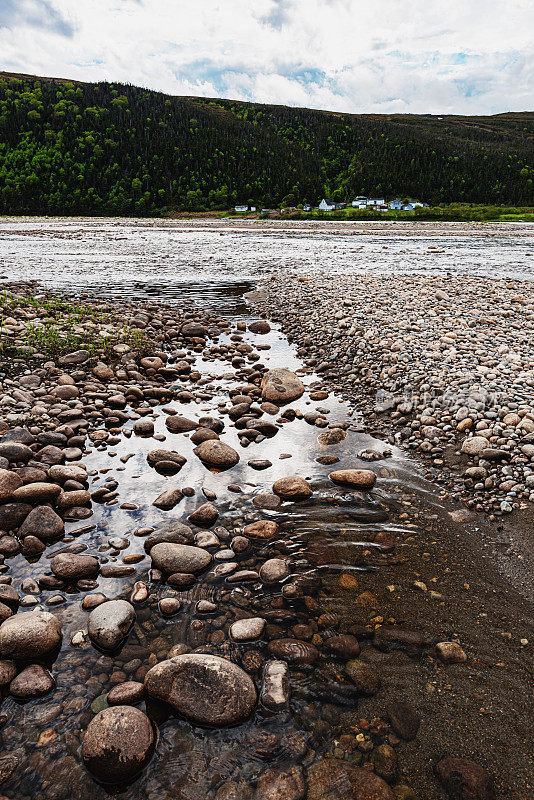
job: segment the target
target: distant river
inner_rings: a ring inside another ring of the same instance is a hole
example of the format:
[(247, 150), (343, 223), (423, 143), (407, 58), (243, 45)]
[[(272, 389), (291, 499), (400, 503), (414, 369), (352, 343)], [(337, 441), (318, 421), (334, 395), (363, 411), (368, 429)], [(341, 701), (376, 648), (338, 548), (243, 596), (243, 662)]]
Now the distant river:
[(446, 272), (495, 277), (534, 279), (534, 223), (413, 223), (371, 222), (359, 223), (219, 220), (213, 219), (153, 220), (79, 218), (0, 218), (0, 282), (35, 280), (49, 288), (108, 296), (137, 297), (162, 297), (168, 301), (189, 299), (198, 303), (209, 303), (232, 310), (232, 304), (262, 276), (280, 271), (308, 275), (315, 272), (389, 274)]

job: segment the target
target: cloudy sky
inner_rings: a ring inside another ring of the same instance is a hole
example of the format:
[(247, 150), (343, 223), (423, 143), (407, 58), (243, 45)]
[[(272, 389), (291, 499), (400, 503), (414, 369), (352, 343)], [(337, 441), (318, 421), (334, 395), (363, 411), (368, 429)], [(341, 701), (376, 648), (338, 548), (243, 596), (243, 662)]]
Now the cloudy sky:
[(175, 94), (215, 96), (356, 112), (483, 113), (534, 109), (534, 0), (195, 0), (0, 0), (0, 70), (95, 81), (106, 80), (129, 82)]

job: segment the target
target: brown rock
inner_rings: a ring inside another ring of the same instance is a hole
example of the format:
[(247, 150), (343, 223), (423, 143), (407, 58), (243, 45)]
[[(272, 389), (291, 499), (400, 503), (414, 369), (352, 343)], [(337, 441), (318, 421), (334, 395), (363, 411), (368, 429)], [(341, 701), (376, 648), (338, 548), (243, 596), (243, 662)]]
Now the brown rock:
[(195, 525), (202, 527), (209, 527), (215, 523), (219, 516), (217, 508), (211, 503), (205, 503), (197, 508), (193, 513), (189, 515), (188, 520)]
[(10, 693), (15, 697), (23, 699), (40, 696), (52, 690), (55, 686), (55, 681), (49, 671), (38, 664), (32, 664), (21, 671), (11, 682), (9, 688)]
[(119, 684), (111, 689), (107, 696), (107, 701), (110, 706), (125, 705), (136, 705), (145, 699), (146, 695), (146, 691), (144, 683), (133, 681), (127, 681), (127, 682)]
[(52, 651), (60, 644), (62, 636), (60, 624), (56, 617), (47, 612), (37, 610), (29, 612), (19, 613), (11, 617), (0, 625), (0, 653), (4, 658), (25, 659), (40, 657)]
[(259, 777), (256, 788), (255, 800), (302, 800), (306, 795), (306, 784), (302, 767), (295, 765), (285, 769), (277, 768), (270, 769)]
[(262, 520), (246, 525), (242, 532), (248, 537), (258, 539), (272, 539), (276, 537), (279, 531), (279, 526), (275, 521)]
[(376, 480), (376, 475), (372, 470), (352, 469), (344, 469), (332, 472), (329, 476), (334, 483), (345, 485), (356, 488), (367, 489), (372, 488)]
[(221, 470), (228, 469), (236, 465), (240, 460), (237, 452), (230, 446), (218, 440), (207, 440), (198, 445), (193, 451), (202, 462), (204, 464), (209, 467)]
[(282, 368), (268, 370), (264, 375), (261, 383), (262, 395), (264, 400), (280, 405), (288, 403), (299, 398), (304, 394), (305, 388), (303, 383), (294, 373), (287, 369)]
[(475, 763), (465, 758), (445, 758), (436, 765), (436, 775), (452, 800), (495, 800), (494, 779), (487, 771)]
[(99, 564), (98, 559), (90, 555), (67, 553), (60, 553), (52, 558), (50, 564), (51, 571), (59, 578), (67, 582), (72, 582), (82, 578), (87, 578), (97, 576), (99, 569)]
[(85, 766), (97, 779), (105, 783), (114, 783), (130, 780), (149, 762), (155, 747), (155, 737), (152, 724), (146, 714), (131, 706), (114, 706), (99, 712), (89, 724), (83, 739), (82, 755)]
[(272, 488), (274, 493), (285, 500), (294, 501), (299, 501), (308, 499), (313, 493), (311, 487), (305, 479), (295, 475), (282, 478), (278, 480), (274, 483)]
[(38, 506), (31, 511), (26, 518), (20, 528), (19, 532), (21, 537), (32, 535), (45, 542), (54, 540), (62, 536), (64, 532), (64, 524), (62, 519), (57, 515), (53, 509), (48, 506)]
[(4, 469), (0, 469), (0, 503), (4, 503), (11, 498), (14, 492), (22, 486), (22, 480), (16, 472)]
[(316, 647), (310, 643), (295, 639), (287, 638), (282, 639), (277, 639), (270, 641), (268, 647), (269, 651), (275, 658), (287, 661), (298, 666), (312, 665), (317, 660), (319, 653)]
[(351, 765), (345, 761), (328, 758), (321, 758), (310, 766), (307, 771), (308, 783), (308, 791), (307, 800), (396, 800), (393, 792), (384, 780), (367, 770)]

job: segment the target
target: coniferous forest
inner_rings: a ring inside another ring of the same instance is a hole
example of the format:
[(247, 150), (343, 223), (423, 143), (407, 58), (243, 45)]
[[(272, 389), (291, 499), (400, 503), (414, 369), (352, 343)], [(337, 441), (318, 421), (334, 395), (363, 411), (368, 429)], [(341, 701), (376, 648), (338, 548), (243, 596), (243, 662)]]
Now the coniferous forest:
[(178, 211), (224, 210), (240, 202), (263, 207), (296, 206), (302, 203), (316, 204), (325, 195), (342, 202), (360, 194), (390, 197), (413, 197), (430, 204), (463, 203), (527, 206), (534, 205), (534, 113), (510, 113), (489, 117), (402, 115), (355, 115), (215, 99), (176, 97), (131, 86), (107, 83), (89, 84), (0, 73), (0, 213), (12, 214), (157, 216)]

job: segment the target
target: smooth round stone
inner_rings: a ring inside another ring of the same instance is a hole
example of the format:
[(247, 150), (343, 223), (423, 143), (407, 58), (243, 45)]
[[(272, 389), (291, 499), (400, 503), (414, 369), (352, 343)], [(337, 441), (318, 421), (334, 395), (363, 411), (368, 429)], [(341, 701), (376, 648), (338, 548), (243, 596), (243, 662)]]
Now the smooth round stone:
[(190, 440), (193, 444), (198, 445), (205, 441), (214, 440), (218, 440), (219, 438), (218, 434), (214, 431), (206, 427), (202, 427), (193, 432), (190, 437)]
[(204, 549), (188, 545), (162, 542), (153, 546), (150, 551), (150, 555), (155, 566), (159, 569), (168, 574), (181, 573), (198, 573), (207, 567), (212, 562), (212, 557), (210, 553)]
[(391, 726), (395, 732), (404, 739), (409, 741), (414, 739), (418, 732), (421, 721), (420, 717), (416, 710), (409, 704), (405, 702), (400, 701), (389, 704), (387, 710), (388, 716)]
[(279, 527), (277, 523), (273, 521), (264, 520), (260, 520), (247, 525), (243, 530), (244, 535), (251, 538), (268, 540), (276, 537), (279, 531)]
[(30, 447), (22, 443), (13, 441), (0, 442), (0, 457), (6, 458), (10, 462), (27, 462), (34, 457), (34, 454)]
[(130, 597), (130, 602), (135, 603), (139, 603), (143, 602), (147, 600), (149, 594), (148, 587), (145, 582), (139, 581), (134, 584)]
[(126, 705), (136, 705), (145, 699), (146, 695), (146, 691), (144, 683), (133, 681), (127, 681), (112, 688), (107, 696), (107, 701), (109, 706)]
[(87, 611), (90, 611), (108, 600), (108, 599), (104, 594), (100, 593), (95, 593), (93, 594), (89, 594), (84, 597), (82, 601), (82, 608)]
[(21, 671), (11, 682), (9, 688), (10, 693), (15, 697), (22, 699), (41, 696), (52, 690), (55, 686), (55, 681), (49, 671), (38, 664), (32, 664)]
[(239, 620), (233, 623), (230, 627), (230, 635), (233, 640), (239, 642), (243, 642), (252, 641), (260, 638), (264, 630), (266, 622), (263, 618), (256, 617), (252, 618)]
[(155, 748), (155, 737), (152, 724), (147, 716), (140, 709), (125, 705), (106, 708), (98, 713), (89, 724), (83, 739), (82, 757), (86, 768), (99, 780), (105, 783), (116, 783), (130, 780), (147, 764)]
[(461, 447), (461, 452), (473, 456), (479, 453), (490, 446), (489, 440), (483, 436), (473, 436), (464, 440)]
[(379, 691), (381, 684), (381, 680), (375, 668), (358, 659), (350, 660), (344, 667), (349, 677), (361, 693), (368, 695), (372, 695)]
[(251, 715), (257, 700), (256, 690), (252, 679), (238, 665), (217, 656), (206, 654), (184, 654), (159, 663), (149, 670), (144, 681), (149, 696), (167, 702), (186, 718), (198, 724), (221, 727), (241, 722)]
[(24, 485), (17, 489), (13, 493), (13, 499), (20, 502), (39, 503), (53, 502), (61, 492), (61, 487), (54, 483), (36, 482)]
[(356, 488), (369, 489), (373, 486), (376, 480), (376, 475), (372, 470), (350, 469), (344, 469), (332, 472), (329, 476), (334, 483), (345, 485)]
[(258, 494), (253, 497), (252, 502), (255, 508), (259, 509), (272, 510), (277, 510), (281, 507), (282, 502), (281, 498), (274, 494), (264, 493), (266, 494)]
[(284, 368), (277, 368), (266, 371), (261, 381), (262, 398), (267, 401), (279, 405), (289, 403), (301, 397), (304, 393), (305, 389), (304, 385), (297, 375), (289, 370)]
[(60, 579), (66, 581), (75, 581), (82, 578), (88, 578), (96, 576), (99, 570), (99, 564), (98, 559), (93, 556), (69, 553), (60, 553), (52, 558), (50, 564), (51, 571)]
[(183, 590), (190, 588), (195, 584), (196, 580), (195, 575), (188, 573), (174, 573), (168, 576), (167, 580), (167, 584), (176, 589)]
[(441, 661), (448, 663), (462, 663), (467, 660), (467, 656), (461, 646), (456, 642), (441, 642), (436, 645), (436, 653)]
[(308, 482), (302, 477), (294, 475), (285, 477), (278, 480), (274, 483), (272, 488), (274, 493), (285, 500), (292, 501), (300, 501), (305, 500), (312, 496), (313, 492)]
[(255, 470), (260, 471), (270, 468), (272, 465), (272, 461), (265, 459), (253, 459), (248, 462), (248, 466)]
[(275, 658), (284, 660), (298, 666), (303, 666), (312, 665), (317, 660), (319, 653), (316, 647), (310, 643), (295, 639), (287, 638), (272, 640), (268, 646), (269, 651)]
[(451, 757), (440, 760), (435, 768), (436, 776), (452, 800), (495, 800), (494, 777), (482, 767), (469, 759)]
[(271, 328), (270, 324), (265, 320), (259, 320), (252, 323), (248, 326), (250, 332), (257, 334), (264, 335), (270, 332)]
[(164, 542), (182, 544), (193, 541), (194, 537), (192, 529), (188, 526), (179, 522), (168, 523), (151, 533), (144, 541), (144, 549), (148, 554), (154, 545)]
[(218, 440), (209, 440), (201, 443), (193, 451), (202, 462), (206, 466), (218, 469), (228, 469), (236, 465), (240, 459), (238, 453), (230, 446)]
[(277, 583), (288, 577), (290, 573), (290, 569), (286, 560), (277, 558), (273, 558), (266, 561), (260, 569), (259, 574), (261, 579), (264, 583), (269, 585)]
[(19, 613), (4, 621), (0, 626), (0, 655), (5, 658), (24, 659), (38, 658), (56, 649), (60, 643), (62, 638), (60, 622), (52, 613), (36, 610), (29, 612)]
[(123, 642), (135, 620), (135, 612), (133, 607), (129, 602), (120, 599), (107, 601), (99, 605), (90, 613), (88, 623), (88, 632), (91, 639), (100, 649), (111, 651), (115, 649)]
[(172, 415), (166, 418), (165, 424), (168, 430), (172, 433), (182, 433), (194, 430), (198, 427), (198, 423), (180, 415)]
[(220, 543), (218, 538), (213, 532), (199, 532), (195, 537), (195, 545), (202, 548), (215, 547), (219, 546)]
[(148, 419), (139, 419), (134, 422), (133, 429), (134, 433), (139, 436), (151, 436), (154, 432), (154, 424), (152, 420)]
[(196, 611), (203, 614), (213, 613), (217, 610), (218, 606), (214, 603), (210, 601), (204, 599), (197, 602)]
[(340, 634), (329, 638), (325, 641), (324, 646), (326, 650), (332, 653), (340, 658), (351, 659), (357, 658), (360, 653), (360, 646), (356, 637), (349, 634)]
[(159, 606), (161, 613), (165, 616), (172, 616), (176, 614), (180, 611), (181, 606), (181, 602), (177, 598), (171, 597), (167, 597), (160, 600)]
[(218, 518), (218, 510), (213, 504), (208, 502), (203, 504), (192, 513), (189, 515), (188, 519), (191, 523), (200, 527), (209, 527), (215, 523)]

